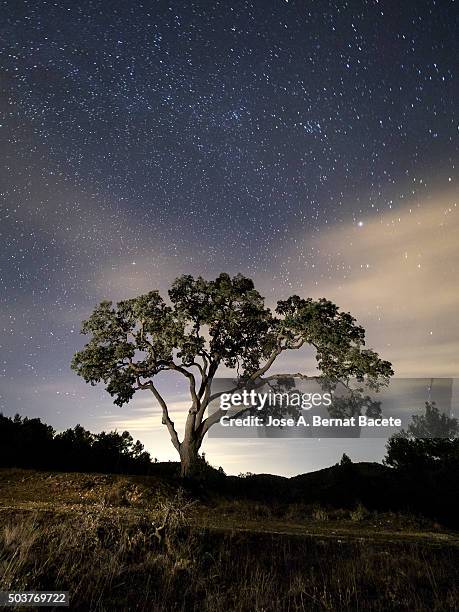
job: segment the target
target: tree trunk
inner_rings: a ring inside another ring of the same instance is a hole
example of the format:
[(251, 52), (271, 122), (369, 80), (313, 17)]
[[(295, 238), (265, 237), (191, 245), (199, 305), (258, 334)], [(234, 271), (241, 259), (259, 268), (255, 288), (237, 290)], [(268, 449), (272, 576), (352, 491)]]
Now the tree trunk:
[(200, 446), (197, 440), (185, 438), (181, 444), (179, 454), (180, 452), (181, 468), (181, 478), (193, 478), (199, 470), (200, 465), (200, 460), (198, 452)]

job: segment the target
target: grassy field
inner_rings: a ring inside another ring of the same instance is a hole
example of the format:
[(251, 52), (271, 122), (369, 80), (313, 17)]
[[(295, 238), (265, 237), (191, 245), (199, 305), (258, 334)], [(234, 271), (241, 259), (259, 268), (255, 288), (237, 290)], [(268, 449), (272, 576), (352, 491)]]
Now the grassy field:
[(221, 609), (243, 611), (334, 610), (457, 610), (459, 606), (459, 535), (427, 520), (390, 513), (367, 512), (361, 505), (351, 510), (334, 510), (297, 504), (272, 506), (243, 499), (198, 498), (180, 489), (169, 479), (88, 474), (35, 472), (27, 470), (0, 470), (0, 590), (70, 590), (71, 609), (94, 610), (212, 611)]

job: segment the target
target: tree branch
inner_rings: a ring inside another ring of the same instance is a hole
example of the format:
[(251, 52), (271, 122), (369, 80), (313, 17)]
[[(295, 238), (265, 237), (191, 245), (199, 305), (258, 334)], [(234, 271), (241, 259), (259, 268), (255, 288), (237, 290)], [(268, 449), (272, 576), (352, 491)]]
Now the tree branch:
[(192, 398), (193, 405), (191, 410), (195, 413), (199, 410), (200, 406), (200, 400), (196, 392), (196, 381), (194, 375), (190, 372), (184, 367), (178, 365), (171, 361), (170, 365), (170, 369), (177, 371), (181, 373), (188, 378), (189, 382), (190, 393)]
[(213, 361), (210, 365), (208, 374), (202, 382), (201, 387), (198, 394), (201, 399), (201, 404), (196, 416), (196, 420), (195, 427), (198, 428), (201, 424), (205, 411), (209, 403), (210, 399), (210, 395), (211, 385), (214, 377), (218, 369), (218, 362)]
[[(208, 417), (203, 422), (202, 418), (205, 411), (209, 404), (224, 393), (232, 393), (242, 386), (246, 381), (242, 380), (230, 391), (220, 392), (212, 395), (202, 402), (200, 416), (196, 423), (196, 427), (199, 431), (199, 434), (202, 439), (212, 425), (216, 423), (222, 415), (222, 411), (217, 411)], [(264, 384), (265, 380), (271, 380), (277, 378), (284, 378), (288, 377), (301, 378), (308, 378), (307, 376), (300, 373), (292, 375), (273, 375), (265, 379), (261, 379), (261, 376), (266, 373), (283, 350), (290, 349), (300, 349), (306, 340), (300, 339), (295, 346), (287, 347), (277, 347), (273, 352), (264, 366), (260, 368), (249, 377), (249, 380), (253, 382), (260, 378), (260, 385)]]
[(168, 429), (171, 439), (173, 445), (179, 453), (180, 451), (180, 443), (177, 432), (175, 428), (174, 422), (170, 418), (167, 405), (164, 399), (154, 385), (152, 381), (150, 381), (147, 383), (141, 383), (139, 377), (137, 377), (137, 383), (140, 389), (150, 389), (159, 403), (162, 410), (162, 423), (166, 425)]

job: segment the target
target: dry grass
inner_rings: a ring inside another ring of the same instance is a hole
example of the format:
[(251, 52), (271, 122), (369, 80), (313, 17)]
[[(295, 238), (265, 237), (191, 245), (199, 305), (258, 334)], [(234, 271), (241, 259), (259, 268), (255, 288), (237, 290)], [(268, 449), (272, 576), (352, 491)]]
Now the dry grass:
[(370, 512), (361, 506), (344, 510), (301, 504), (273, 505), (241, 499), (214, 499), (209, 503), (195, 504), (186, 493), (172, 485), (151, 479), (103, 475), (59, 474), (8, 471), (0, 474), (0, 590), (66, 590), (70, 592), (72, 609), (89, 611), (138, 610), (157, 612), (209, 612), (224, 610), (242, 612), (285, 612), (318, 610), (425, 611), (441, 612), (459, 609), (458, 571), (459, 549), (457, 537), (417, 518), (390, 513)]
[[(395, 548), (358, 543), (245, 533), (224, 533), (190, 530), (186, 523), (188, 502), (180, 492), (175, 498), (132, 518), (109, 508), (95, 509), (80, 515), (52, 516), (23, 514), (9, 519), (0, 530), (0, 589), (64, 589), (70, 591), (72, 608), (90, 610), (214, 611), (223, 609), (240, 611), (337, 610), (377, 610), (444, 611), (457, 609), (459, 598), (457, 575), (458, 551), (453, 548), (439, 548), (410, 544), (397, 544)], [(168, 516), (163, 539), (156, 538), (157, 528)]]

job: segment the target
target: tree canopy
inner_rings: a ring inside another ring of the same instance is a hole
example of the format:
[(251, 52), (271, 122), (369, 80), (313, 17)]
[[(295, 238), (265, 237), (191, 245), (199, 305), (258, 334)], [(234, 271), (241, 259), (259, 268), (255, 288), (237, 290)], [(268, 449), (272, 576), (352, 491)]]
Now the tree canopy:
[[(299, 349), (305, 344), (315, 347), (318, 371), (330, 381), (349, 381), (352, 377), (374, 388), (386, 383), (393, 372), (390, 363), (381, 359), (376, 352), (365, 347), (365, 331), (349, 313), (343, 312), (332, 302), (323, 298), (315, 300), (294, 295), (278, 302), (274, 312), (265, 306), (264, 299), (255, 288), (252, 280), (239, 274), (232, 278), (223, 272), (214, 281), (185, 275), (176, 279), (169, 290), (167, 303), (156, 290), (113, 305), (109, 300), (101, 302), (82, 326), (82, 333), (90, 336), (89, 343), (73, 357), (72, 368), (90, 384), (103, 382), (117, 405), (121, 406), (130, 400), (137, 390), (151, 390), (161, 407), (163, 422), (168, 428), (172, 442), (182, 457), (186, 450), (196, 454), (205, 434), (214, 421), (205, 415), (211, 396), (211, 384), (220, 366), (234, 369), (240, 381), (255, 381), (261, 378), (284, 351)], [(189, 384), (190, 402), (184, 440), (180, 441), (165, 400), (159, 392), (154, 379), (160, 372), (173, 371), (185, 376)]]

